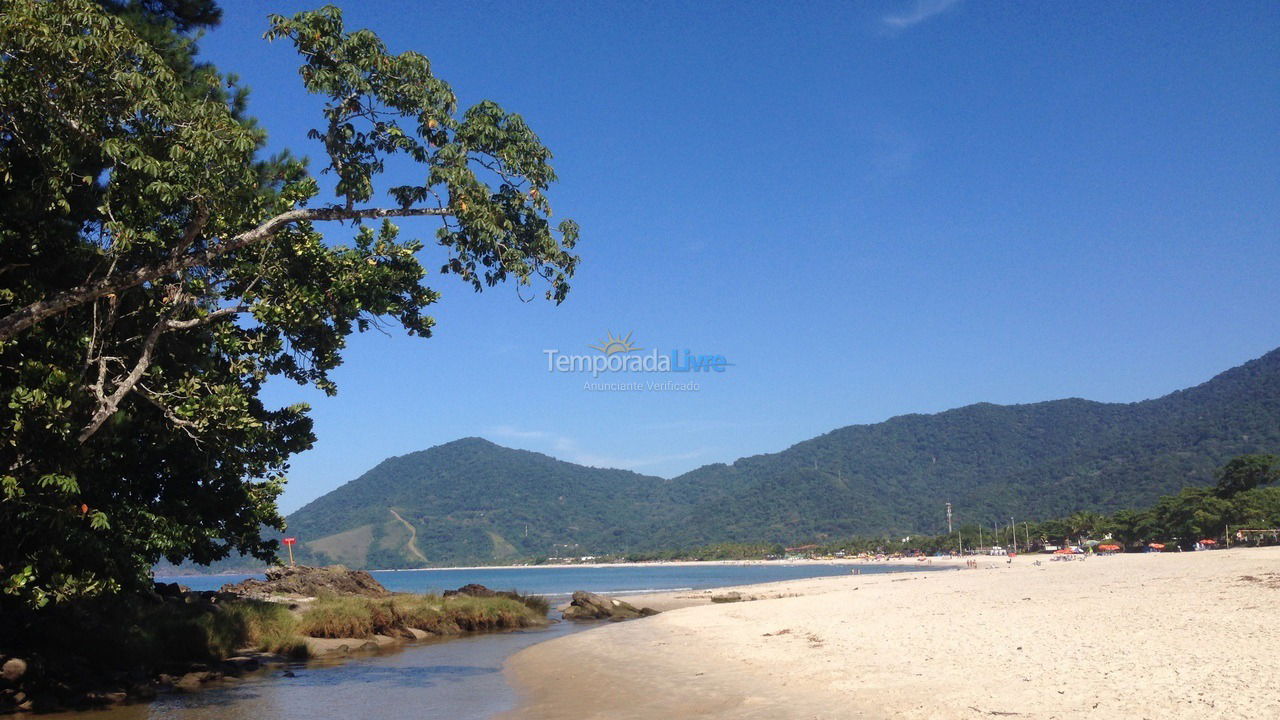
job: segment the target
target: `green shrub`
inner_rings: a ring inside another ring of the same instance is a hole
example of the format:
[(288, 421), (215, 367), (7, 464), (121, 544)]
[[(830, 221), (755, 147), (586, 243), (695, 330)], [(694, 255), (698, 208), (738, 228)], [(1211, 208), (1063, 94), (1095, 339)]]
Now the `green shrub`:
[[(368, 638), (374, 635), (407, 636), (410, 628), (443, 635), (466, 631), (493, 630), (528, 627), (544, 623), (547, 611), (531, 608), (526, 599), (515, 599), (501, 596), (486, 598), (455, 596), (444, 598), (434, 595), (414, 595), (407, 594), (381, 598), (324, 596), (316, 599), (303, 611), (295, 630), (303, 636), (323, 638)], [(537, 598), (535, 605), (539, 602), (546, 608), (545, 599)]]
[(539, 614), (544, 616), (548, 614), (550, 610), (550, 602), (547, 598), (537, 595), (522, 595), (516, 594), (519, 600), (531, 610)]

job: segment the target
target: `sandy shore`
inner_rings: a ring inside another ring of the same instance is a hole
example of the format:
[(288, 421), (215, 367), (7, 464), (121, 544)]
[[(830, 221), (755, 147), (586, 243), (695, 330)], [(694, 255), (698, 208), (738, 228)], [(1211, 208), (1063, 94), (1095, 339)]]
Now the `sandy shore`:
[(1134, 718), (1280, 718), (1280, 547), (1192, 553), (1126, 555), (1055, 563), (1044, 557), (1019, 556), (1012, 565), (984, 558), (977, 570), (822, 578), (739, 588), (751, 601), (711, 604), (708, 596), (729, 593), (675, 593), (632, 599), (644, 604), (674, 609), (653, 618), (606, 626), (536, 645), (512, 656), (505, 671), (522, 694), (522, 706), (507, 717), (540, 719), (827, 718)]

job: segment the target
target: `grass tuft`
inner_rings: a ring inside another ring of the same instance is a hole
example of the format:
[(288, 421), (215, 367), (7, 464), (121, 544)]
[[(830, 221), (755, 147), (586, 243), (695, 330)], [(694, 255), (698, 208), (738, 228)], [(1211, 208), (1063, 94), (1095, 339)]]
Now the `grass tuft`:
[(383, 599), (329, 596), (317, 598), (302, 614), (297, 631), (306, 636), (325, 638), (368, 638), (374, 635), (405, 636), (410, 628), (441, 635), (488, 630), (513, 629), (545, 624), (547, 611), (535, 609), (524, 601), (502, 596), (483, 598), (464, 596), (441, 597), (434, 595), (397, 595)]

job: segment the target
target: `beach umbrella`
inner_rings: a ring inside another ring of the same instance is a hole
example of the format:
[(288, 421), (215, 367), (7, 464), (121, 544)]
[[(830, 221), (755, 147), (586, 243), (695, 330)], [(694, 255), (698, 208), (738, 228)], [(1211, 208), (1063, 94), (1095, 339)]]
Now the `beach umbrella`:
[(1102, 544), (1098, 545), (1098, 549), (1102, 551), (1111, 552), (1118, 551), (1122, 548), (1118, 545), (1112, 544)]
[(1070, 548), (1062, 548), (1053, 552), (1056, 555), (1073, 555), (1076, 553)]
[(1149, 543), (1148, 547), (1155, 550), (1161, 550), (1165, 549), (1165, 545), (1161, 543), (1151, 542), (1153, 543)]
[(1202, 545), (1215, 545), (1217, 544), (1216, 540), (1210, 539), (1204, 539), (1200, 541)]

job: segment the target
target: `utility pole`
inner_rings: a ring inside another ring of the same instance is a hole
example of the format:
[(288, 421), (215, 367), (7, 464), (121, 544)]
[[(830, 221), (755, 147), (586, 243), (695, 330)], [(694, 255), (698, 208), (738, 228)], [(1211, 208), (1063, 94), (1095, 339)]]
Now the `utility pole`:
[(1025, 551), (1029, 553), (1031, 545), (1029, 534), (1029, 524), (1024, 520), (1024, 533), (1026, 542)]
[(950, 535), (953, 531), (952, 524), (952, 505), (949, 501), (946, 504), (946, 513), (948, 525), (948, 532)]
[(1010, 519), (1010, 525), (1012, 536), (1013, 544), (1013, 552), (1016, 554), (1018, 550), (1017, 547), (1016, 529), (1016, 525), (1012, 517)]

